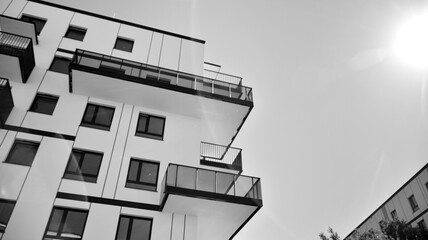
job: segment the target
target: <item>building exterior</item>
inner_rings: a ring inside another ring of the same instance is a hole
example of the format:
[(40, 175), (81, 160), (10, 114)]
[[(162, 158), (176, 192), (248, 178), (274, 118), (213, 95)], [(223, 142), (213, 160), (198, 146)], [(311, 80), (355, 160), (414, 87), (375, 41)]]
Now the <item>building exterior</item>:
[(253, 107), (252, 89), (242, 85), (242, 78), (203, 69), (218, 66), (204, 63), (204, 51), (205, 41), (48, 2), (32, 0), (9, 0), (0, 2), (0, 127), (0, 240), (67, 239), (172, 239), (177, 240), (232, 239), (262, 206), (260, 178), (242, 175), (242, 150), (231, 146)]
[(418, 226), (423, 228), (427, 228), (428, 218), (428, 163), (421, 169), (389, 198), (366, 219), (351, 233), (344, 240), (353, 240), (353, 234), (355, 230), (361, 233), (372, 228), (381, 231), (379, 223), (382, 221), (390, 221), (394, 219), (403, 220), (415, 227)]

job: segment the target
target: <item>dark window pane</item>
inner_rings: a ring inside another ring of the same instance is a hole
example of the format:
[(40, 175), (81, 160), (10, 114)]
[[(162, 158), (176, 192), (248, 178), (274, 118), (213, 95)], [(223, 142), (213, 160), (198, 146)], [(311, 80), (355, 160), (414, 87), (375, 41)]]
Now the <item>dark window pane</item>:
[(150, 120), (149, 128), (148, 129), (148, 133), (154, 134), (157, 135), (163, 135), (163, 133), (164, 119), (153, 117), (151, 117)]
[(140, 115), (137, 128), (137, 132), (141, 132), (142, 133), (146, 132), (147, 116), (143, 115)]
[(39, 113), (52, 115), (53, 113), (58, 100), (58, 97), (52, 96), (51, 95), (37, 94), (33, 103), (30, 109), (30, 111)]
[(7, 201), (0, 200), (0, 232), (3, 232), (5, 229), (12, 213), (15, 203)]
[(68, 237), (81, 237), (83, 233), (83, 229), (86, 221), (87, 214), (86, 212), (82, 212), (74, 211), (69, 210), (66, 218), (64, 223), (63, 232), (62, 230), (61, 236)]
[(37, 151), (39, 144), (37, 143), (28, 142), (20, 141), (16, 141), (13, 146), (11, 151), (8, 156), (6, 160), (6, 162), (24, 165), (29, 166), (31, 165), (37, 152)]
[(92, 120), (95, 114), (96, 106), (92, 105), (88, 105), (85, 112), (83, 121), (86, 122), (92, 122)]
[(57, 235), (60, 225), (62, 217), (64, 213), (64, 210), (60, 209), (54, 209), (52, 213), (52, 214), (49, 225), (48, 226), (48, 234), (51, 235)]
[(148, 163), (149, 162), (144, 162), (141, 171), (141, 173), (139, 181), (142, 182), (155, 184), (157, 180), (157, 174), (158, 164)]
[(132, 181), (136, 181), (137, 180), (137, 176), (139, 168), (139, 162), (132, 160), (131, 160), (129, 172), (128, 176), (128, 180)]
[(96, 175), (98, 174), (98, 171), (101, 163), (102, 155), (98, 154), (89, 153), (85, 153), (85, 157), (84, 159), (81, 167), (82, 171), (83, 174)]
[(21, 17), (21, 21), (22, 20), (36, 24), (35, 25), (36, 33), (38, 36), (41, 32), (46, 22), (46, 20), (38, 18), (28, 16), (24, 15)]
[(67, 31), (65, 37), (68, 38), (80, 41), (83, 41), (84, 38), (87, 30), (79, 28), (70, 26)]
[(116, 240), (126, 240), (127, 236), (127, 235), (129, 224), (130, 219), (126, 217), (120, 217), (119, 225), (117, 233)]
[(105, 126), (110, 126), (113, 116), (114, 112), (111, 108), (99, 107), (98, 110), (95, 122), (95, 124), (99, 124)]
[(58, 57), (55, 56), (51, 65), (49, 69), (50, 70), (56, 72), (67, 74), (69, 73), (69, 65), (71, 61), (70, 59)]
[(114, 48), (120, 50), (130, 52), (132, 52), (132, 48), (133, 48), (134, 41), (121, 38), (117, 38)]
[(150, 233), (151, 227), (151, 222), (150, 220), (140, 219), (134, 218), (133, 220), (132, 229), (131, 233), (130, 240), (149, 240)]
[(68, 162), (67, 168), (64, 174), (64, 178), (76, 180), (80, 180), (92, 182), (96, 182), (103, 155), (103, 154), (84, 151), (78, 150), (73, 150), (69, 159), (69, 164)]

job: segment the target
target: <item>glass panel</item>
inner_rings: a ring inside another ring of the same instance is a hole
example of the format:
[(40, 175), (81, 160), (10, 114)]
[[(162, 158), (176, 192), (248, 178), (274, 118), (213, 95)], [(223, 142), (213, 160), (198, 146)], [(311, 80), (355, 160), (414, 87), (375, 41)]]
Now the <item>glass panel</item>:
[(195, 80), (195, 78), (191, 76), (181, 75), (180, 73), (178, 80), (178, 85), (184, 87), (191, 89), (193, 89), (194, 84)]
[(66, 237), (79, 238), (82, 236), (87, 214), (86, 212), (81, 212), (69, 210), (67, 214), (67, 216), (65, 220), (63, 230), (61, 236)]
[(148, 133), (149, 133), (157, 135), (163, 135), (163, 131), (164, 123), (165, 120), (163, 118), (151, 117), (150, 120), (148, 129)]
[(249, 177), (245, 177), (241, 176), (236, 179), (235, 184), (236, 196), (244, 197), (251, 189), (252, 185), (252, 179)]
[(159, 81), (162, 82), (169, 84), (176, 85), (177, 78), (177, 74), (175, 72), (171, 72), (163, 70), (161, 70), (161, 74), (159, 78)]
[(140, 178), (139, 181), (145, 183), (147, 183), (156, 184), (157, 180), (158, 164), (146, 162), (143, 162), (142, 164), (143, 166), (141, 170)]
[(150, 234), (151, 225), (151, 221), (143, 219), (139, 219), (135, 218), (133, 220), (132, 230), (131, 233), (130, 240), (149, 240)]
[(87, 107), (84, 115), (83, 122), (88, 122), (88, 123), (92, 122), (93, 117), (95, 114), (96, 106), (92, 105), (88, 105)]
[(145, 115), (141, 115), (140, 114), (137, 128), (137, 132), (144, 133), (146, 132), (146, 126), (148, 117)]
[(114, 112), (112, 109), (103, 107), (99, 107), (98, 110), (95, 122), (95, 124), (99, 124), (105, 126), (110, 126), (113, 116)]
[(177, 166), (175, 165), (171, 165), (168, 167), (167, 176), (167, 186), (175, 186), (176, 184), (176, 180)]
[(178, 169), (177, 183), (177, 187), (185, 188), (190, 189), (195, 189), (196, 179), (196, 169), (194, 168), (179, 166)]
[(240, 99), (242, 94), (242, 87), (237, 85), (231, 85), (231, 97), (236, 99)]
[(199, 169), (197, 175), (198, 173), (197, 190), (212, 192), (215, 192), (215, 172), (213, 171), (211, 171)]
[(214, 85), (214, 93), (217, 94), (224, 96), (229, 97), (229, 83), (219, 82), (215, 82)]
[(217, 193), (223, 194), (234, 195), (234, 183), (233, 185), (234, 176), (233, 174), (223, 173), (217, 173)]
[(127, 217), (120, 217), (119, 226), (117, 232), (116, 240), (126, 240), (128, 230), (129, 222), (129, 218)]
[(139, 162), (134, 160), (131, 160), (131, 161), (128, 177), (127, 179), (131, 181), (137, 181), (137, 176), (139, 168)]
[(69, 65), (71, 61), (71, 59), (62, 58), (58, 57), (55, 57), (49, 70), (61, 73), (68, 74), (69, 72)]
[[(81, 60), (80, 60), (79, 64), (90, 67), (99, 69), (98, 68), (100, 67), (101, 60), (96, 58), (90, 57), (87, 56), (93, 55), (92, 54), (85, 52), (85, 56), (82, 56)], [(97, 57), (99, 57), (98, 55)]]
[(30, 166), (32, 163), (34, 159), (37, 152), (38, 146), (38, 144), (27, 143), (21, 142), (16, 142), (13, 147), (12, 151), (8, 157), (6, 162), (25, 165)]
[(211, 93), (212, 91), (212, 81), (208, 79), (197, 79), (196, 82), (196, 90), (202, 91), (204, 92)]
[(15, 204), (10, 202), (0, 202), (0, 227), (2, 226), (6, 226), (12, 213), (13, 209)]
[(60, 209), (54, 209), (49, 223), (48, 230), (48, 234), (51, 235), (57, 235), (63, 214), (64, 214), (64, 210)]
[(82, 154), (83, 153), (77, 152), (72, 152), (72, 154), (70, 156), (69, 161), (66, 172), (78, 172), (80, 171), (79, 166), (79, 162), (81, 158)]
[(98, 154), (90, 153), (85, 153), (85, 158), (84, 156), (83, 162), (81, 168), (83, 174), (87, 174), (96, 176), (98, 173), (99, 168), (101, 163), (102, 155)]

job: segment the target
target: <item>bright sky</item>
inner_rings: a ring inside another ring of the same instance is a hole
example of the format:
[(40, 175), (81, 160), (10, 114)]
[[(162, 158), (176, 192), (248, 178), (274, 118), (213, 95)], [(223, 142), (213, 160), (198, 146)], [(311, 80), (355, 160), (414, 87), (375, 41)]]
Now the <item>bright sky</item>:
[(262, 177), (264, 206), (237, 236), (235, 240), (261, 239), (318, 240), (318, 233), (332, 226), (343, 238), (350, 232), (412, 176), (428, 162), (428, 143), (427, 86), (423, 84), (423, 72), (406, 66), (393, 55), (391, 48), (396, 32), (405, 19), (422, 9), (424, 1), (416, 0), (270, 0), (266, 1), (254, 0), (126, 0), (117, 1), (95, 0), (54, 0), (91, 11), (206, 40), (205, 60), (222, 65), (222, 71), (244, 77), (244, 85), (253, 87), (255, 106), (233, 145), (243, 148), (244, 174)]

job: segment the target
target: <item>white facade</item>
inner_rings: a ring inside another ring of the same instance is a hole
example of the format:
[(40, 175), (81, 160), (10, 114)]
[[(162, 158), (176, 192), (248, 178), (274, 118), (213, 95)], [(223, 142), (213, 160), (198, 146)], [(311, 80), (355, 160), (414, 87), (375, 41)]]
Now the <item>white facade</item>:
[[(259, 178), (241, 176), (241, 169), (228, 168), (232, 163), (221, 164), (223, 160), (213, 160), (214, 164), (203, 165), (200, 156), (211, 153), (201, 152), (201, 144), (209, 143), (230, 146), (253, 106), (251, 92), (240, 93), (235, 97), (236, 92), (251, 89), (241, 86), (208, 79), (199, 86), (211, 84), (212, 91), (201, 91), (196, 87), (204, 72), (204, 41), (89, 13), (79, 10), (36, 1), (13, 0), (0, 3), (0, 31), (32, 38), (35, 64), (27, 80), (23, 80), (18, 57), (0, 51), (0, 76), (9, 80), (14, 105), (0, 131), (0, 201), (14, 203), (13, 211), (4, 229), (0, 228), (0, 239), (5, 240), (45, 239), (50, 233), (48, 226), (54, 226), (53, 208), (81, 211), (86, 214), (82, 236), (76, 233), (58, 233), (57, 239), (119, 239), (119, 220), (121, 216), (145, 219), (151, 222), (149, 239), (231, 239), (262, 206)], [(137, 63), (157, 69), (158, 81), (154, 83), (142, 77), (132, 78), (124, 72), (110, 72), (101, 68), (111, 60), (99, 64), (97, 69), (90, 69), (77, 61), (71, 63), (68, 73), (57, 72), (50, 67), (55, 57), (77, 60), (76, 49), (93, 52), (105, 58), (110, 56)], [(102, 154), (95, 182), (72, 179), (65, 176), (71, 154), (74, 150)], [(127, 186), (131, 169), (131, 159), (156, 165), (159, 173), (151, 172), (146, 176), (156, 173), (156, 186), (151, 191)], [(114, 109), (110, 126), (106, 129), (84, 126), (83, 121), (88, 104)], [(136, 134), (141, 114), (165, 120), (161, 139)], [(34, 158), (29, 166), (16, 164), (9, 161), (15, 150), (14, 144), (21, 141), (39, 144)], [(45, 114), (32, 110), (39, 94), (48, 95), (58, 99), (52, 114)], [(20, 20), (24, 15), (47, 20), (37, 38), (32, 28)], [(177, 82), (164, 85), (160, 82), (163, 71), (194, 77), (189, 86), (178, 77), (172, 78)], [(65, 36), (70, 26), (86, 30), (82, 42)], [(117, 37), (133, 41), (132, 52), (115, 49)], [(176, 175), (175, 183), (166, 189), (166, 184), (173, 180), (165, 178), (167, 170)], [(60, 228), (65, 228), (69, 221), (64, 217)], [(220, 192), (221, 184), (229, 184), (225, 191)], [(195, 176), (193, 180), (186, 172), (194, 170)], [(221, 183), (231, 175), (231, 182)], [(216, 87), (223, 84), (228, 87)]]
[[(425, 226), (428, 222), (428, 163), (420, 170), (387, 200), (366, 219), (354, 230), (361, 233), (370, 229), (381, 230), (379, 223), (382, 221), (390, 221), (396, 218), (400, 220), (403, 220), (415, 227), (418, 226)], [(352, 240), (353, 238), (352, 233), (345, 238), (345, 240)]]

